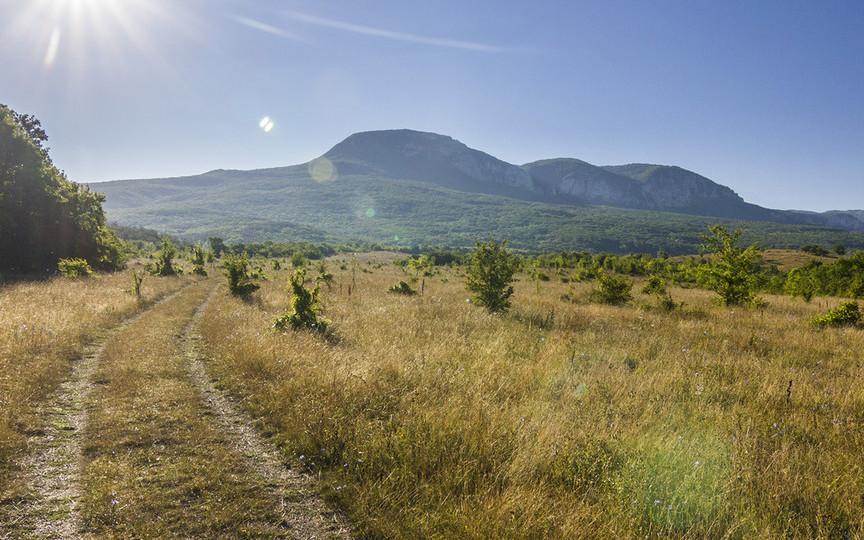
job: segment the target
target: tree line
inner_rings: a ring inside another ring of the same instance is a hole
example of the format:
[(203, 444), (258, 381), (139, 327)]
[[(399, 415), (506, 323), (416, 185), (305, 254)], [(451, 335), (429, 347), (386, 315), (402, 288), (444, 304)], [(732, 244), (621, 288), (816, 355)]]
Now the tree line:
[(104, 196), (68, 179), (52, 162), (46, 145), (48, 138), (38, 119), (31, 115), (18, 113), (4, 105), (0, 105), (0, 273), (8, 274), (55, 271), (59, 260), (79, 258), (100, 269), (112, 269), (120, 267), (123, 261), (123, 251), (121, 243), (107, 225), (103, 208)]

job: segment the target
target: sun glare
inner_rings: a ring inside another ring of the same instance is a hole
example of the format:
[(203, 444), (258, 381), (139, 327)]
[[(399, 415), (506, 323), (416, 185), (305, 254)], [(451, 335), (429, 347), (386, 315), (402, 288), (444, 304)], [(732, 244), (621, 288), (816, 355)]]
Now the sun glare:
[(157, 60), (155, 52), (158, 42), (153, 33), (157, 23), (183, 26), (177, 3), (166, 0), (28, 0), (25, 5), (6, 26), (10, 36), (24, 48), (38, 54), (38, 60), (46, 72), (61, 66), (68, 66), (76, 71), (89, 64), (116, 68), (126, 64), (129, 52), (144, 52), (150, 59)]

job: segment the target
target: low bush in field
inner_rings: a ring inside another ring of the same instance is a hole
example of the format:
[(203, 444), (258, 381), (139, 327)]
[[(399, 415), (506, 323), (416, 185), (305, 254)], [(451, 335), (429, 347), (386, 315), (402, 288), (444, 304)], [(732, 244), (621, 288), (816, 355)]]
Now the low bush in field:
[(622, 305), (628, 303), (632, 298), (631, 292), (633, 285), (632, 281), (628, 278), (604, 272), (600, 274), (597, 280), (597, 286), (592, 292), (590, 296), (592, 301), (611, 305)]
[(813, 320), (814, 325), (821, 328), (830, 327), (855, 326), (859, 324), (861, 320), (861, 314), (859, 306), (857, 302), (845, 302), (822, 315), (816, 316)]
[(91, 276), (93, 272), (89, 264), (85, 259), (79, 258), (67, 258), (58, 260), (58, 270), (61, 275), (68, 278), (78, 278)]
[(412, 288), (409, 284), (404, 281), (400, 281), (398, 284), (391, 286), (387, 291), (391, 293), (409, 296), (413, 296), (418, 294), (416, 290)]
[(326, 332), (329, 326), (329, 321), (319, 315), (321, 308), (319, 299), (320, 286), (317, 282), (313, 290), (305, 287), (305, 269), (301, 267), (295, 270), (290, 279), (291, 297), (291, 311), (281, 316), (274, 321), (273, 328), (278, 331), (285, 331), (289, 329), (298, 330), (304, 329), (319, 332)]
[(226, 256), (223, 261), (223, 265), (228, 282), (229, 291), (233, 295), (238, 296), (242, 296), (250, 294), (261, 287), (253, 281), (248, 260), (245, 255), (237, 256)]
[(177, 248), (169, 239), (163, 239), (159, 250), (155, 256), (155, 261), (151, 270), (152, 275), (164, 277), (178, 275), (182, 274), (182, 269), (175, 263), (174, 259), (177, 255)]

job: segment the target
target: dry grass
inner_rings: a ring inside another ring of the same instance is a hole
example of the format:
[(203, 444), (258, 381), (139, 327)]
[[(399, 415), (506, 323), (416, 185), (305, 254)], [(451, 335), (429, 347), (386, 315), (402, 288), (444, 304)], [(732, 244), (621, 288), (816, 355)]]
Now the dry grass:
[(278, 501), (261, 478), (244, 466), (241, 456), (230, 446), (190, 377), (186, 330), (195, 310), (203, 302), (213, 284), (207, 281), (192, 286), (170, 301), (157, 306), (109, 341), (94, 380), (96, 386), (90, 396), (90, 417), (84, 436), (84, 462), (82, 474), (80, 518), (85, 533), (101, 538), (281, 538), (288, 535), (279, 515)]
[(113, 325), (186, 283), (188, 279), (174, 278), (147, 278), (143, 286), (143, 305), (139, 306), (135, 298), (126, 292), (132, 285), (128, 271), (81, 280), (57, 278), (46, 281), (29, 282), (0, 287), (0, 501), (9, 493), (15, 457), (24, 450), (27, 434), (41, 429), (44, 418), (37, 416), (38, 405), (57, 388), (70, 372), (73, 360), (79, 356), (87, 343), (95, 338), (104, 329)]
[[(491, 316), (467, 302), (462, 280), (455, 271), (426, 281), (426, 296), (408, 298), (384, 292), (404, 276), (392, 266), (357, 274), (357, 290), (347, 297), (351, 274), (332, 265), (337, 285), (323, 296), (339, 340), (329, 342), (308, 333), (275, 334), (268, 328), (287, 303), (284, 274), (266, 284), (251, 303), (220, 295), (205, 314), (202, 327), (213, 373), (242, 402), (289, 455), (322, 474), (328, 495), (347, 510), (361, 534), (368, 537), (513, 538), (633, 537), (637, 536), (829, 538), (864, 535), (864, 331), (851, 329), (816, 331), (808, 325), (809, 316), (837, 302), (818, 298), (812, 305), (784, 297), (767, 297), (768, 308), (754, 311), (716, 307), (705, 291), (672, 289), (673, 296), (687, 304), (682, 312), (671, 313), (635, 306), (619, 308), (561, 301), (569, 285), (544, 282), (539, 296), (527, 279), (517, 285), (513, 315)], [(590, 285), (579, 284), (574, 294), (586, 299)]]
[(838, 259), (832, 254), (825, 256), (818, 256), (802, 251), (795, 250), (769, 249), (763, 252), (763, 257), (764, 261), (770, 264), (776, 264), (781, 271), (787, 272), (795, 268), (798, 268), (814, 261), (818, 261), (826, 264), (834, 262)]

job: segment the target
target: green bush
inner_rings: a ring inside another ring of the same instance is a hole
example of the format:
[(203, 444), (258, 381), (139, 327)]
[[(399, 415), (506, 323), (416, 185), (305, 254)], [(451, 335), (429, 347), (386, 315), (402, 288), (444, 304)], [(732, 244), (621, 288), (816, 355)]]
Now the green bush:
[(590, 296), (592, 301), (612, 305), (622, 305), (628, 303), (632, 298), (631, 294), (633, 283), (630, 279), (603, 271), (599, 276), (597, 281), (598, 285), (592, 292)]
[(290, 278), (291, 298), (291, 311), (276, 319), (272, 325), (275, 330), (284, 332), (289, 329), (298, 330), (305, 329), (323, 333), (327, 331), (329, 324), (328, 320), (319, 316), (321, 308), (319, 301), (320, 284), (316, 283), (314, 289), (306, 289), (305, 284), (305, 269), (298, 267)]
[(809, 304), (818, 289), (819, 285), (815, 278), (813, 273), (809, 271), (809, 267), (802, 267), (791, 270), (787, 276), (784, 285), (784, 292), (791, 296), (800, 296)]
[(156, 259), (151, 274), (158, 276), (172, 276), (181, 274), (182, 270), (176, 266), (173, 259), (177, 256), (177, 249), (171, 241), (166, 238), (162, 238), (160, 249), (156, 255)]
[(861, 320), (861, 314), (859, 306), (856, 302), (845, 302), (830, 310), (825, 314), (818, 316), (813, 319), (813, 324), (819, 328), (830, 327), (857, 326)]
[(197, 245), (192, 247), (192, 255), (193, 273), (197, 275), (203, 276), (207, 276), (207, 272), (205, 268), (206, 258), (204, 249), (200, 246)]
[(757, 286), (759, 270), (758, 263), (760, 252), (754, 244), (746, 247), (739, 246), (742, 230), (730, 232), (720, 224), (709, 227), (710, 234), (703, 236), (702, 250), (713, 255), (712, 260), (697, 269), (699, 281), (718, 294), (724, 304), (728, 306), (745, 305), (752, 305), (756, 303), (755, 293)]
[(409, 296), (413, 296), (419, 294), (409, 284), (404, 281), (400, 281), (398, 284), (393, 286), (388, 289), (388, 292), (395, 294), (399, 294)]
[(66, 258), (58, 260), (58, 270), (61, 275), (68, 278), (78, 278), (91, 276), (93, 272), (88, 262), (82, 258)]
[(301, 251), (295, 251), (291, 256), (290, 260), (292, 265), (295, 269), (303, 267), (306, 265), (306, 258)]
[(228, 282), (229, 290), (232, 295), (243, 296), (250, 294), (259, 288), (259, 285), (253, 282), (250, 275), (250, 266), (245, 254), (238, 256), (228, 255), (223, 258), (223, 265)]
[(666, 283), (660, 276), (653, 275), (650, 276), (641, 290), (642, 294), (651, 295), (656, 295), (661, 296), (667, 294)]
[(518, 265), (518, 260), (509, 253), (506, 241), (499, 243), (491, 239), (488, 243), (477, 243), (476, 247), (469, 260), (467, 271), (467, 289), (473, 293), (474, 302), (484, 307), (490, 312), (503, 312), (508, 310), (510, 306), (510, 298), (513, 293), (512, 280)]
[(327, 286), (328, 290), (332, 288), (332, 283), (334, 278), (333, 274), (328, 271), (325, 261), (321, 260), (318, 266), (318, 274), (316, 277), (316, 282), (324, 282)]

